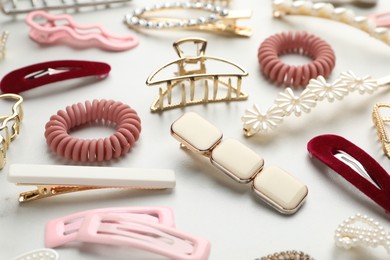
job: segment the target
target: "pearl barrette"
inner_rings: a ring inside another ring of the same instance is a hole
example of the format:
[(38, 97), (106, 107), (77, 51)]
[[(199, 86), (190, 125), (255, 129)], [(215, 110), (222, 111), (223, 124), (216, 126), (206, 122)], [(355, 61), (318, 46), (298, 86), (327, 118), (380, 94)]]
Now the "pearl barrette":
[[(379, 222), (378, 222), (373, 219), (359, 213), (355, 215), (350, 217), (343, 221), (343, 223), (339, 225), (335, 232), (335, 241), (337, 246), (347, 249), (358, 246), (372, 247), (383, 246), (387, 251), (390, 255), (390, 232), (386, 232)], [(356, 225), (359, 223), (363, 224), (362, 226)]]
[(284, 0), (273, 0), (273, 15), (278, 18), (287, 15), (302, 15), (318, 17), (336, 21), (352, 26), (367, 33), (371, 36), (387, 44), (390, 44), (390, 35), (388, 29), (380, 26), (377, 26), (374, 18), (363, 16), (356, 16), (352, 10), (341, 7), (337, 8), (329, 3), (314, 3), (310, 1), (298, 0), (300, 1)]
[(320, 76), (315, 79), (311, 79), (305, 90), (300, 95), (296, 95), (291, 88), (287, 88), (282, 92), (279, 93), (272, 106), (264, 113), (255, 103), (252, 109), (247, 109), (242, 117), (244, 133), (247, 136), (251, 136), (257, 133), (265, 133), (274, 130), (278, 125), (282, 124), (284, 118), (293, 114), (298, 117), (304, 113), (308, 113), (315, 107), (317, 103), (325, 99), (332, 103), (336, 100), (341, 100), (351, 92), (359, 92), (361, 95), (366, 93), (371, 94), (379, 88), (384, 86), (388, 83), (389, 79), (385, 77), (377, 80), (371, 78), (371, 76), (358, 77), (351, 71), (341, 73), (341, 76), (332, 83), (327, 82), (323, 76)]
[[(208, 31), (230, 35), (236, 35), (246, 37), (250, 37), (253, 29), (235, 25), (238, 19), (249, 19), (251, 15), (251, 10), (229, 10), (216, 4), (197, 2), (170, 2), (136, 9), (125, 15), (124, 22), (131, 28), (136, 30), (153, 29), (183, 29)], [(148, 15), (160, 12), (174, 11), (177, 12), (178, 10), (187, 11), (202, 11), (210, 13), (208, 16), (203, 16), (192, 18), (175, 18), (171, 16), (164, 17), (152, 15)]]
[(25, 253), (14, 258), (11, 260), (57, 260), (59, 259), (59, 255), (58, 254), (55, 250), (47, 248), (41, 248), (43, 249), (38, 249)]

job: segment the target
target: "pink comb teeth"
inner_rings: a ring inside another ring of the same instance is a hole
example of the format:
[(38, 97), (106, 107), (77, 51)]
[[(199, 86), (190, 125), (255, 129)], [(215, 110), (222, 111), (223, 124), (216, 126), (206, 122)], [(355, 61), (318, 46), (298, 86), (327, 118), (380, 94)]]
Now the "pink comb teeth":
[[(46, 44), (52, 44), (63, 41), (73, 46), (80, 47), (98, 47), (105, 50), (112, 51), (124, 51), (136, 47), (139, 43), (138, 37), (134, 35), (120, 36), (113, 35), (107, 32), (107, 30), (100, 25), (93, 24), (91, 25), (81, 25), (74, 22), (72, 17), (66, 14), (56, 15), (52, 15), (44, 11), (33, 11), (28, 14), (26, 18), (26, 23), (29, 25), (31, 29), (29, 34), (30, 38), (39, 43)], [(37, 20), (43, 20), (38, 23)]]

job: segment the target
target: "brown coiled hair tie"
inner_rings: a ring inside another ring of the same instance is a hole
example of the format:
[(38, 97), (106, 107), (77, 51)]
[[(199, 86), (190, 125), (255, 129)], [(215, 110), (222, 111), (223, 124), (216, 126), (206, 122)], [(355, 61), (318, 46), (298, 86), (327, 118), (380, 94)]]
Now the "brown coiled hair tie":
[[(66, 111), (60, 109), (56, 115), (51, 116), (49, 121), (45, 127), (45, 135), (47, 143), (51, 150), (64, 157), (70, 160), (86, 162), (87, 161), (93, 162), (96, 161), (111, 160), (127, 153), (138, 139), (141, 131), (141, 122), (135, 110), (125, 104), (116, 101), (114, 100), (100, 100), (86, 101), (84, 106), (81, 102), (66, 107)], [(72, 128), (94, 122), (107, 122), (115, 124), (116, 128), (116, 132), (109, 137), (97, 139), (81, 139), (69, 136), (69, 132)]]
[[(262, 73), (270, 80), (275, 82), (281, 85), (298, 87), (299, 86), (306, 86), (311, 78), (315, 78), (321, 75), (328, 78), (335, 65), (335, 55), (333, 50), (329, 44), (317, 36), (303, 32), (283, 32), (285, 33), (276, 34), (266, 39), (260, 46), (258, 50), (258, 59)], [(308, 64), (295, 66), (286, 64), (280, 60), (279, 56), (285, 54), (289, 54), (291, 53), (300, 54), (310, 57), (314, 61)]]

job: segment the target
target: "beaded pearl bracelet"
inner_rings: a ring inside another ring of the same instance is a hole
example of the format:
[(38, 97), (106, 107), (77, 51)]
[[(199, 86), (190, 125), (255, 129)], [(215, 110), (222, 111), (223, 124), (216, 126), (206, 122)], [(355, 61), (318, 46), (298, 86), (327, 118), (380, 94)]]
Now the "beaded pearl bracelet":
[[(258, 60), (263, 74), (270, 80), (282, 85), (298, 87), (299, 86), (305, 86), (311, 78), (315, 78), (321, 75), (328, 78), (335, 65), (335, 55), (333, 50), (329, 44), (317, 36), (303, 32), (295, 32), (297, 33), (287, 32), (273, 35), (266, 39), (260, 46), (258, 50)], [(281, 61), (279, 57), (280, 55), (294, 53), (307, 56), (313, 59), (314, 62), (298, 66), (289, 65)]]
[[(58, 111), (56, 115), (51, 116), (50, 120), (46, 125), (45, 135), (47, 143), (51, 150), (64, 157), (70, 160), (86, 162), (87, 161), (93, 162), (96, 161), (111, 160), (127, 153), (138, 139), (141, 131), (141, 123), (136, 111), (127, 105), (115, 100), (101, 100), (86, 101), (85, 104), (79, 103), (66, 107), (66, 111), (62, 110)], [(99, 140), (81, 139), (71, 137), (68, 133), (72, 128), (93, 122), (108, 122), (116, 124), (117, 129), (115, 133), (109, 137), (97, 139)]]

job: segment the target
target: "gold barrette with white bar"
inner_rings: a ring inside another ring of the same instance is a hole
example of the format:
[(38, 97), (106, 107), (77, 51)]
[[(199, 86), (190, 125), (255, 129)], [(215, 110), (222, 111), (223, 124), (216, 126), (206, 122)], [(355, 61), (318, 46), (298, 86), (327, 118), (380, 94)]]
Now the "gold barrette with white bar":
[(161, 189), (174, 188), (175, 184), (175, 176), (173, 170), (159, 169), (145, 169), (127, 168), (105, 167), (77, 166), (43, 165), (11, 164), (9, 170), (8, 181), (20, 185), (32, 185), (37, 186), (36, 190), (21, 193), (19, 197), (19, 202), (26, 202), (54, 196), (72, 192), (106, 188), (152, 189)]
[[(151, 111), (156, 112), (189, 105), (202, 104), (213, 102), (226, 102), (246, 100), (249, 96), (241, 90), (242, 77), (248, 76), (248, 72), (237, 64), (224, 59), (205, 55), (207, 44), (207, 40), (200, 38), (186, 38), (178, 41), (173, 44), (174, 49), (180, 58), (169, 63), (154, 71), (148, 78), (146, 82), (147, 86), (165, 85), (165, 87), (160, 87), (158, 96), (151, 106)], [(196, 55), (186, 55), (183, 50), (186, 44), (192, 44), (196, 46)], [(168, 73), (175, 76), (166, 76)], [(206, 64), (210, 67), (206, 70)], [(208, 88), (211, 84), (211, 89)]]
[(22, 107), (23, 98), (16, 94), (1, 94), (0, 99), (11, 99), (16, 101), (12, 107), (12, 114), (6, 115), (1, 115), (0, 118), (0, 170), (5, 166), (6, 160), (6, 154), (10, 144), (15, 138), (19, 133), (20, 129), (20, 125), (24, 115)]
[(233, 139), (222, 140), (222, 132), (208, 121), (197, 114), (192, 112), (188, 112), (175, 121), (171, 127), (171, 135), (178, 140), (182, 146), (187, 148), (191, 151), (206, 156), (214, 166), (239, 183), (248, 183), (253, 182), (252, 187), (255, 193), (267, 203), (278, 211), (284, 214), (292, 214), (296, 212), (306, 199), (308, 192), (307, 186), (283, 170), (275, 166), (270, 166), (264, 169), (264, 160), (255, 152), (238, 141)]

